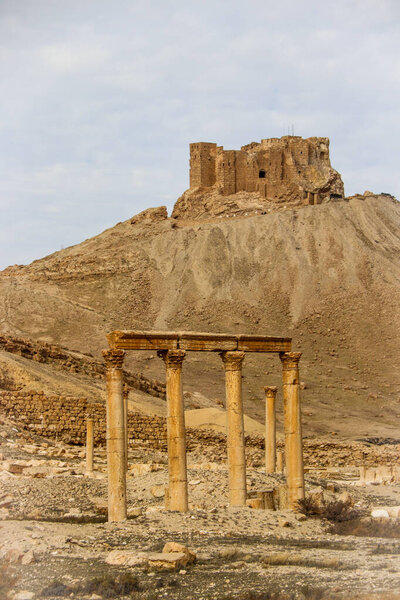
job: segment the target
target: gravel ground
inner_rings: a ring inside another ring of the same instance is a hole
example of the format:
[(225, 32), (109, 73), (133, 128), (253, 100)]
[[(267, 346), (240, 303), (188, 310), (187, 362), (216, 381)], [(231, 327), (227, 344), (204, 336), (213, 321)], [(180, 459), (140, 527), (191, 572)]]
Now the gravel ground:
[[(265, 600), (279, 593), (281, 598), (367, 598), (400, 598), (400, 550), (397, 538), (358, 537), (331, 534), (327, 520), (300, 517), (289, 511), (254, 510), (249, 508), (231, 508), (227, 506), (227, 472), (224, 464), (207, 462), (197, 453), (189, 457), (189, 482), (190, 512), (183, 514), (166, 511), (159, 496), (167, 483), (166, 456), (160, 453), (138, 448), (131, 452), (128, 480), (128, 521), (112, 525), (106, 522), (106, 479), (104, 450), (96, 453), (96, 471), (93, 478), (84, 475), (83, 450), (26, 436), (23, 432), (4, 423), (1, 433), (2, 446), (0, 450), (3, 468), (0, 472), (0, 567), (3, 580), (3, 597), (7, 598), (5, 586), (7, 575), (16, 577), (8, 597), (24, 592), (26, 598), (123, 598), (123, 592), (117, 590), (114, 584), (127, 574), (132, 575), (130, 598), (172, 598)], [(365, 512), (376, 506), (400, 505), (400, 485), (361, 486), (350, 480), (334, 481), (307, 474), (307, 493), (323, 493), (328, 500), (350, 495), (356, 507)], [(112, 550), (149, 553), (160, 552), (168, 540), (182, 543), (197, 555), (197, 563), (175, 571), (163, 571), (146, 565), (126, 567), (105, 563)], [(248, 491), (266, 489), (283, 481), (282, 475), (266, 477), (261, 469), (248, 469)], [(10, 463), (20, 465), (21, 473), (10, 473)], [(103, 577), (102, 589), (92, 581)]]

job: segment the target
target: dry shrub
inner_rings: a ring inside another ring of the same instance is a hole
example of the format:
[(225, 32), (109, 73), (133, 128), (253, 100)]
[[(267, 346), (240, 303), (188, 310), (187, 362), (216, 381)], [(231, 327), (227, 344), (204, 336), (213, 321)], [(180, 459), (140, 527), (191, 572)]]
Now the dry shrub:
[(378, 546), (373, 549), (370, 553), (372, 555), (399, 555), (400, 553), (400, 546), (396, 543), (389, 543), (391, 544), (386, 544), (384, 545), (378, 544)]
[(232, 560), (237, 559), (242, 556), (243, 553), (240, 550), (240, 549), (234, 546), (230, 546), (232, 547), (227, 547), (220, 550), (219, 553), (219, 557), (223, 559), (227, 559)]
[(332, 597), (326, 589), (320, 588), (312, 588), (308, 586), (303, 586), (301, 590), (302, 595), (304, 600), (322, 600), (326, 599), (327, 600)]
[[(292, 593), (273, 591), (266, 591), (262, 592), (250, 591), (243, 593), (243, 595), (235, 595), (235, 600), (313, 600), (330, 600), (332, 597), (327, 590), (320, 588), (312, 588), (305, 585), (301, 590), (301, 596), (296, 593)], [(233, 600), (233, 595), (220, 598), (220, 600)]]
[(264, 557), (261, 561), (264, 567), (275, 566), (287, 566), (310, 567), (319, 568), (317, 569), (325, 568), (337, 570), (343, 570), (351, 567), (345, 565), (339, 560), (334, 558), (318, 559), (312, 559), (300, 554), (291, 554), (287, 552), (281, 552), (268, 555)]
[(299, 512), (309, 517), (315, 516), (319, 515), (320, 507), (313, 496), (306, 496), (305, 498), (298, 500), (298, 506)]
[(326, 503), (320, 504), (312, 497), (307, 497), (298, 501), (299, 511), (303, 514), (309, 517), (311, 516), (326, 519), (332, 522), (339, 522), (348, 521), (359, 518), (361, 515), (360, 511), (354, 509), (351, 500), (343, 501), (339, 500)]
[(41, 597), (64, 597), (76, 594), (90, 595), (94, 594), (106, 599), (119, 599), (120, 597), (129, 595), (139, 590), (139, 582), (137, 576), (127, 573), (115, 576), (106, 575), (87, 580), (82, 584), (72, 587), (65, 584), (59, 581), (55, 581), (41, 591)]
[(122, 596), (130, 595), (131, 593), (139, 590), (139, 582), (138, 577), (129, 573), (125, 573), (115, 577), (111, 575), (105, 575), (101, 577), (97, 577), (88, 581), (83, 585), (78, 588), (79, 593), (90, 594), (95, 594), (107, 599), (119, 598)]
[(65, 597), (70, 595), (74, 591), (72, 587), (68, 586), (61, 582), (57, 580), (55, 580), (41, 591), (41, 597)]
[(330, 529), (330, 533), (342, 535), (350, 535), (362, 537), (374, 537), (394, 539), (400, 538), (400, 520), (396, 519), (384, 519), (362, 518), (358, 518), (353, 520), (334, 523)]

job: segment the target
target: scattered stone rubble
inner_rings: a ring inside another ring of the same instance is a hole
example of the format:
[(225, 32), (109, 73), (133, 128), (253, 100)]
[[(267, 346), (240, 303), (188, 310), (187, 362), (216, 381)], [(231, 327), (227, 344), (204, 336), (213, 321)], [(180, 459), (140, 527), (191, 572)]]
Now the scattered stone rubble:
[[(128, 520), (122, 523), (106, 524), (106, 466), (104, 448), (95, 448), (95, 477), (86, 476), (84, 451), (78, 447), (45, 439), (21, 428), (18, 424), (4, 419), (0, 424), (1, 482), (0, 505), (0, 565), (7, 565), (17, 576), (13, 598), (41, 598), (43, 589), (56, 582), (71, 591), (99, 574), (116, 577), (126, 572), (137, 576), (141, 586), (140, 597), (144, 599), (167, 594), (172, 599), (192, 596), (193, 590), (200, 589), (209, 599), (227, 597), (234, 586), (237, 594), (270, 590), (292, 593), (304, 587), (329, 590), (329, 598), (350, 598), (375, 591), (395, 593), (400, 590), (397, 544), (396, 540), (339, 536), (328, 533), (323, 522), (284, 510), (261, 510), (228, 507), (227, 466), (222, 462), (207, 462), (200, 446), (188, 454), (188, 470), (191, 502), (188, 513), (175, 513), (165, 510), (162, 497), (152, 494), (153, 487), (163, 488), (167, 482), (166, 453), (137, 445), (131, 448), (128, 478)], [(338, 467), (325, 470), (325, 478), (316, 477), (316, 469), (306, 475), (306, 493), (322, 505), (335, 500), (350, 500), (355, 507), (376, 520), (395, 521), (400, 505), (400, 487), (394, 483), (365, 485), (352, 468)], [(261, 491), (283, 482), (283, 475), (266, 475), (263, 467), (249, 467), (247, 475), (249, 494), (257, 498)], [(36, 476), (27, 464), (36, 460), (36, 469), (47, 468), (43, 476)], [(12, 463), (23, 467), (13, 472), (7, 470)], [(76, 593), (74, 597), (88, 599), (93, 596)]]
[[(0, 406), (6, 415), (15, 419), (28, 430), (52, 439), (63, 440), (73, 444), (84, 445), (86, 438), (86, 420), (89, 415), (94, 419), (94, 436), (96, 445), (105, 445), (105, 406), (99, 403), (88, 403), (86, 399), (61, 396), (47, 396), (43, 394), (6, 391), (0, 391)], [(382, 446), (357, 442), (346, 442), (309, 439), (305, 439), (303, 445), (306, 468), (317, 469), (321, 467), (375, 467), (379, 465), (391, 467), (398, 464), (400, 453), (400, 444), (389, 444)], [(163, 417), (146, 415), (130, 411), (128, 432), (131, 446), (143, 443), (152, 449), (166, 450), (166, 421)], [(226, 436), (210, 430), (187, 428), (187, 451), (201, 450), (212, 462), (226, 461)], [(245, 436), (246, 446), (246, 459), (248, 466), (260, 466), (264, 464), (264, 437), (255, 434)], [(283, 449), (283, 441), (278, 441), (277, 446), (279, 450)], [(396, 468), (390, 477), (398, 478)]]

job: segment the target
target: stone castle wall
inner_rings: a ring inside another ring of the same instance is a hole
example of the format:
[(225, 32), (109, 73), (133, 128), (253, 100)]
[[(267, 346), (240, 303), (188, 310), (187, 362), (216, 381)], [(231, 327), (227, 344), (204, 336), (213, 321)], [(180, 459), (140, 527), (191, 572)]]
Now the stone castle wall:
[(263, 198), (273, 201), (297, 201), (301, 200), (305, 203), (316, 204), (332, 197), (344, 197), (344, 189), (340, 175), (331, 167), (329, 155), (329, 139), (313, 137), (306, 139), (296, 136), (285, 136), (281, 138), (264, 139), (259, 144), (254, 142), (243, 147), (239, 150), (226, 150), (214, 143), (202, 142), (190, 144), (190, 189), (216, 187), (221, 195), (228, 196), (241, 191), (256, 192)]

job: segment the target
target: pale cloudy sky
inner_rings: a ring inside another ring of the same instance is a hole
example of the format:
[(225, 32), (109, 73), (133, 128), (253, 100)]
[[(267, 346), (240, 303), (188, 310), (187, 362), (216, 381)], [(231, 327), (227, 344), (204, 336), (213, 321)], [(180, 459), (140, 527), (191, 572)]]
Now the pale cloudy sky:
[(399, 139), (400, 133), (400, 0), (145, 0), (0, 0), (0, 269), (15, 263), (25, 263), (80, 241), (148, 207), (166, 204), (170, 210), (177, 197), (188, 187), (188, 144), (193, 141), (214, 141), (230, 149), (268, 137), (284, 135), (293, 123), (297, 136), (330, 136), (332, 165), (342, 173), (347, 195), (368, 190), (393, 193), (400, 199)]

